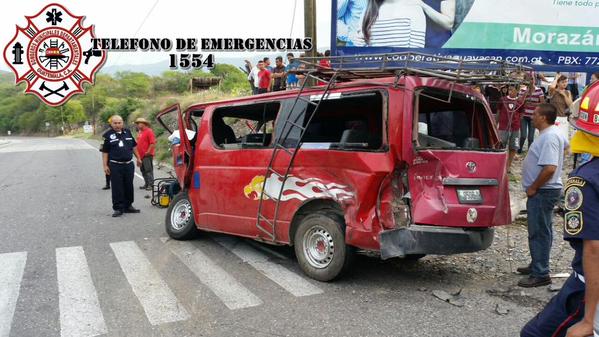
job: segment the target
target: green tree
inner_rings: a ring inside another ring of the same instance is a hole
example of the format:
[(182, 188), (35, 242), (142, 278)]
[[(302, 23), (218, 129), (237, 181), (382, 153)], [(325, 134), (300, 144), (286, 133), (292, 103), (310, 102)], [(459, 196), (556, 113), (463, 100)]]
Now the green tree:
[(225, 92), (234, 92), (245, 93), (245, 91), (249, 91), (249, 88), (246, 74), (234, 66), (227, 64), (217, 64), (210, 72), (213, 76), (222, 77), (221, 89)]
[(64, 116), (65, 120), (69, 125), (84, 123), (87, 119), (84, 108), (82, 104), (79, 100), (75, 100), (71, 99), (64, 104), (63, 109)]
[(115, 98), (108, 98), (105, 106), (101, 113), (101, 117), (102, 121), (107, 121), (111, 116), (116, 115), (120, 115), (127, 124), (128, 119), (132, 112), (139, 108), (141, 106), (141, 102), (139, 100), (132, 98), (119, 99)]
[(120, 72), (116, 74), (116, 78), (119, 83), (119, 87), (122, 97), (130, 97), (143, 98), (150, 97), (152, 90), (152, 82), (151, 77), (143, 73), (131, 72)]
[(154, 90), (157, 92), (183, 93), (187, 91), (189, 87), (189, 82), (191, 75), (187, 73), (176, 71), (164, 71), (161, 76), (154, 79)]

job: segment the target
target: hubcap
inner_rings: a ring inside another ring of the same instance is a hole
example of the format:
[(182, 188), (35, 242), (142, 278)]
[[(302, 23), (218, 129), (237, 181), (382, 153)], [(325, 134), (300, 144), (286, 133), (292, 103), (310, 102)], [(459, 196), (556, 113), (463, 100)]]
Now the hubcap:
[(191, 211), (191, 206), (188, 200), (184, 199), (178, 201), (174, 207), (171, 213), (171, 224), (172, 228), (178, 231), (183, 229), (188, 223), (191, 217), (192, 212)]
[(307, 260), (311, 266), (319, 269), (326, 268), (331, 263), (334, 252), (334, 243), (331, 234), (325, 229), (319, 226), (315, 226), (305, 233), (303, 238), (304, 254)]

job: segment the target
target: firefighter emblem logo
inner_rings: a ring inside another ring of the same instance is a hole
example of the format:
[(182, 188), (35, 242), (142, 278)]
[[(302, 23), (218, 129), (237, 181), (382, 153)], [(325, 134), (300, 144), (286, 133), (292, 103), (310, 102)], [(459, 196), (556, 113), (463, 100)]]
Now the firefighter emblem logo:
[(15, 74), (16, 83), (26, 82), (27, 86), (24, 93), (33, 93), (50, 106), (58, 106), (67, 101), (72, 95), (83, 92), (83, 82), (93, 83), (94, 75), (103, 64), (106, 58), (106, 51), (94, 49), (92, 41), (94, 37), (93, 26), (83, 27), (83, 16), (75, 16), (60, 4), (50, 4), (33, 16), (26, 16), (27, 24), (25, 29), (17, 25), (15, 37), (4, 48), (4, 59)]

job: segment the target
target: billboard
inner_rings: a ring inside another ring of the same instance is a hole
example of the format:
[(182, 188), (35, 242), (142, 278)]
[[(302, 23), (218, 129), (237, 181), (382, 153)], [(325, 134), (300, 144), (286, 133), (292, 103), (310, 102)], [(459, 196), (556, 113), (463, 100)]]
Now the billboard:
[(366, 54), (407, 51), (412, 50), (430, 54), (456, 57), (466, 59), (498, 59), (518, 63), (532, 64), (546, 69), (567, 67), (572, 70), (589, 72), (596, 71), (599, 67), (599, 0), (381, 0), (333, 0), (332, 39), (331, 43), (334, 55)]

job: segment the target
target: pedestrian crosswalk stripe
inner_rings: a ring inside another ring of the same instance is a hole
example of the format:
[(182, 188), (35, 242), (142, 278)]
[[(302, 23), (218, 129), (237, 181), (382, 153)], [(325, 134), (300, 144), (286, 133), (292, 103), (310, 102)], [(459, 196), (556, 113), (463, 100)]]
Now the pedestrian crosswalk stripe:
[(321, 289), (309, 282), (299, 275), (287, 269), (281, 265), (273, 262), (263, 253), (253, 248), (249, 245), (237, 239), (229, 237), (219, 237), (214, 240), (260, 272), (268, 278), (292, 294), (297, 297), (324, 293)]
[(13, 253), (0, 254), (0, 337), (8, 337), (10, 333), (13, 317), (20, 290), (20, 286), (22, 279), (27, 258), (27, 252), (17, 252)]
[(262, 300), (251, 292), (241, 284), (232, 276), (215, 263), (198, 248), (190, 242), (172, 241), (168, 241), (167, 246), (198, 278), (205, 285), (230, 309), (238, 309), (256, 306), (263, 304)]
[(83, 248), (79, 246), (75, 247), (56, 248), (56, 262), (59, 297), (60, 320), (61, 332), (61, 337), (82, 337), (95, 336), (107, 333), (107, 330), (99, 303), (98, 298), (91, 276)]
[(188, 319), (190, 316), (183, 306), (179, 302), (168, 286), (163, 280), (135, 242), (131, 241), (109, 243), (126, 277), (143, 308), (150, 323), (153, 325), (184, 320)]

